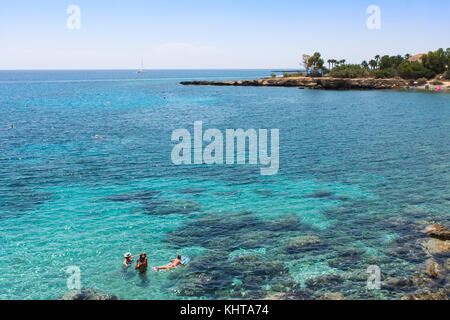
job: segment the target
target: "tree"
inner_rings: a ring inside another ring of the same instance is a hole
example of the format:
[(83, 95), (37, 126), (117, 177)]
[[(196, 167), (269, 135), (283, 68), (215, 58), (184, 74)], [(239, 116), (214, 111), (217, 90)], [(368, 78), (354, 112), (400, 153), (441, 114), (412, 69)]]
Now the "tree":
[(361, 66), (360, 65), (346, 64), (348, 65), (344, 65), (338, 66), (332, 70), (330, 74), (332, 77), (339, 78), (354, 78), (365, 77), (367, 76), (369, 72)]
[(448, 59), (447, 52), (441, 48), (434, 52), (431, 51), (427, 54), (422, 56), (422, 63), (424, 67), (432, 71), (436, 74), (440, 74), (445, 72), (447, 68), (448, 64)]
[(367, 70), (369, 69), (369, 65), (367, 61), (364, 60), (361, 64), (361, 67)]
[(398, 72), (401, 77), (405, 79), (412, 79), (425, 78), (429, 79), (435, 76), (436, 74), (435, 72), (426, 68), (422, 63), (416, 62), (411, 62), (407, 60), (400, 64), (398, 68)]
[(315, 52), (312, 56), (309, 57), (307, 65), (308, 67), (308, 69), (312, 69), (315, 76), (316, 75), (317, 75), (325, 73), (327, 71), (325, 67), (324, 66), (324, 61), (321, 57), (321, 55), (319, 52)]
[(373, 71), (377, 66), (377, 61), (373, 59), (369, 61), (369, 65)]
[(332, 66), (333, 64), (332, 68), (333, 68), (337, 65), (338, 61), (336, 59), (332, 59)]
[(309, 69), (308, 62), (311, 56), (307, 55), (308, 54), (303, 54), (302, 57), (302, 63), (304, 67), (306, 72), (306, 76), (308, 76), (309, 72)]
[(376, 63), (378, 64), (376, 66), (377, 68), (380, 60), (380, 55), (376, 55), (375, 58)]

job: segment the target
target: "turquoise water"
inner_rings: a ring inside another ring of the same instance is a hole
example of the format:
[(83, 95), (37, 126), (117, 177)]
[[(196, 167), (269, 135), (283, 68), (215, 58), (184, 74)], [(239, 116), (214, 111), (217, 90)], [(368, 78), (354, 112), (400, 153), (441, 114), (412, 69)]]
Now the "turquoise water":
[[(80, 266), (82, 286), (96, 288), (124, 299), (198, 299), (261, 298), (271, 294), (291, 292), (309, 297), (327, 292), (340, 292), (350, 298), (396, 298), (414, 289), (366, 291), (366, 268), (373, 263), (380, 266), (383, 277), (410, 276), (427, 257), (407, 239), (415, 235), (408, 225), (420, 221), (450, 221), (450, 98), (448, 94), (382, 91), (314, 91), (289, 88), (180, 86), (179, 81), (199, 79), (248, 79), (270, 75), (270, 70), (153, 71), (138, 75), (132, 71), (0, 71), (0, 299), (56, 299), (66, 292), (67, 266)], [(193, 122), (202, 119), (204, 129), (251, 128), (280, 128), (280, 170), (276, 176), (260, 176), (258, 166), (175, 166), (170, 161), (172, 131), (179, 128), (193, 129)], [(188, 266), (168, 273), (149, 273), (145, 277), (121, 270), (122, 257), (127, 250), (133, 253), (147, 252), (151, 266), (165, 264), (179, 252), (192, 259)], [(300, 248), (291, 244), (300, 239), (314, 239)], [(314, 281), (325, 275), (330, 277), (327, 281)]]

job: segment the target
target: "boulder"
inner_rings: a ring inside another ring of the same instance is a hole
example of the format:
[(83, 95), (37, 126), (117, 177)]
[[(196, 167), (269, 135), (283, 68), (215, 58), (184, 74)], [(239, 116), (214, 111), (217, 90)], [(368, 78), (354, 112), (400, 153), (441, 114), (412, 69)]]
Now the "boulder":
[(438, 254), (444, 254), (450, 252), (450, 241), (448, 240), (445, 241), (433, 238), (429, 239), (425, 239), (422, 243), (423, 248), (426, 253), (431, 255)]
[(426, 261), (426, 272), (430, 277), (434, 278), (438, 278), (442, 279), (445, 278), (445, 273), (446, 275), (445, 268), (438, 263), (432, 258), (431, 258)]
[(383, 281), (381, 286), (382, 288), (391, 289), (398, 289), (412, 286), (413, 285), (413, 281), (410, 279), (402, 277), (400, 278), (390, 278), (390, 277)]
[(447, 241), (445, 240), (450, 240), (450, 229), (447, 228), (437, 223), (431, 225), (429, 225), (425, 228), (424, 232), (431, 237), (437, 239)]

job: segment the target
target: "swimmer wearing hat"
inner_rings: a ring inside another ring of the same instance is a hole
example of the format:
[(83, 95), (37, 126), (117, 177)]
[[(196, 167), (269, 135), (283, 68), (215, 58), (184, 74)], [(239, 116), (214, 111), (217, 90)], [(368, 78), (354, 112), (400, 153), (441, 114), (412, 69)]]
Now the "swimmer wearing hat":
[(138, 256), (139, 256), (139, 254), (135, 255), (133, 255), (129, 252), (128, 252), (124, 254), (123, 266), (126, 268), (130, 267), (132, 265), (133, 259), (134, 258)]

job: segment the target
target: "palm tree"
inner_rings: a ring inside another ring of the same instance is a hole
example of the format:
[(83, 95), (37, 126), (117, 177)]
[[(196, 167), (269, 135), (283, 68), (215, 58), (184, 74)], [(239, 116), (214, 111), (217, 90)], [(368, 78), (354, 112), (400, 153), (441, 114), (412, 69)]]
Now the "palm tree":
[(344, 59), (343, 59), (339, 61), (340, 64), (345, 65), (346, 60)]
[(331, 66), (332, 60), (330, 59), (328, 59), (327, 62), (329, 66), (330, 71), (331, 70)]
[(375, 58), (375, 60), (377, 64), (376, 66), (378, 66), (380, 59), (381, 58), (380, 55), (376, 55)]
[(367, 61), (365, 59), (361, 64), (361, 66), (365, 69), (369, 69), (369, 65)]
[(377, 66), (378, 64), (376, 60), (373, 59), (369, 61), (369, 65), (372, 69), (373, 71)]

